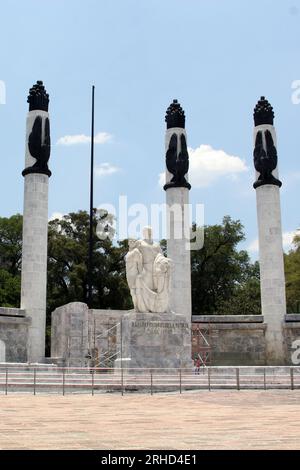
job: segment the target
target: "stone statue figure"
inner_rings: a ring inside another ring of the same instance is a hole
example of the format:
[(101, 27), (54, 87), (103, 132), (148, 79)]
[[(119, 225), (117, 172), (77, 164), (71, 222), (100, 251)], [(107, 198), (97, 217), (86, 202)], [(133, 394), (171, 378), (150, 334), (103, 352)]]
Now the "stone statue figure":
[(171, 137), (168, 149), (166, 153), (166, 166), (168, 170), (172, 175), (170, 182), (165, 185), (164, 189), (168, 189), (170, 187), (185, 187), (189, 189), (192, 187), (186, 180), (185, 176), (188, 172), (189, 166), (189, 158), (186, 141), (185, 135), (182, 133), (180, 137), (180, 142), (181, 150), (178, 154), (178, 137), (175, 132)]
[(255, 146), (253, 154), (254, 158), (254, 165), (257, 172), (260, 173), (258, 178), (254, 185), (255, 189), (260, 186), (267, 184), (272, 184), (281, 187), (282, 183), (271, 173), (276, 169), (278, 159), (277, 154), (277, 150), (274, 144), (273, 138), (271, 133), (268, 129), (264, 133), (266, 151), (264, 148), (263, 141), (263, 132), (261, 131), (257, 132), (255, 142)]
[(127, 282), (130, 289), (135, 311), (140, 312), (154, 312), (158, 313), (169, 312), (169, 298), (170, 282), (171, 260), (163, 255), (159, 244), (153, 242), (152, 237), (152, 229), (146, 226), (143, 231), (143, 240), (129, 240), (129, 251), (125, 257)]
[[(32, 131), (29, 136), (28, 145), (29, 150), (32, 157), (37, 160), (31, 168), (32, 172), (36, 171), (40, 173), (49, 174), (48, 162), (50, 157), (51, 144), (50, 137), (50, 125), (49, 118), (46, 118), (43, 123), (43, 119), (41, 116), (37, 116), (34, 122), (33, 126)], [(44, 130), (42, 129), (44, 124)]]
[(137, 276), (142, 274), (143, 266), (142, 255), (136, 246), (137, 241), (133, 239), (129, 239), (128, 242), (129, 248), (129, 252), (125, 255), (126, 271), (126, 275), (127, 281), (130, 291), (135, 311), (138, 308), (136, 290), (136, 282)]

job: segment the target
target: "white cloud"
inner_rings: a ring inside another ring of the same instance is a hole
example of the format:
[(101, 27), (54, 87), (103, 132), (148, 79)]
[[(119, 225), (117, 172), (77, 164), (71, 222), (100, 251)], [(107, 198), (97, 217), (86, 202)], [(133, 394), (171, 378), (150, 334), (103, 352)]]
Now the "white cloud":
[[(62, 137), (58, 139), (57, 144), (58, 145), (62, 145), (66, 146), (82, 144), (90, 143), (91, 141), (91, 137), (84, 134), (79, 134), (77, 135), (67, 135)], [(94, 137), (94, 143), (97, 144), (103, 144), (108, 142), (112, 140), (112, 135), (106, 132), (98, 132)]]
[(57, 212), (53, 212), (49, 219), (49, 221), (52, 221), (56, 219), (61, 220), (63, 219), (64, 215), (63, 213)]
[(284, 232), (282, 237), (283, 239), (283, 248), (290, 249), (292, 248), (293, 244), (293, 240), (296, 235), (300, 235), (300, 231), (298, 230), (294, 230), (296, 231)]
[(259, 247), (258, 238), (254, 240), (253, 240), (248, 247), (247, 250), (252, 253), (258, 253), (259, 249)]
[[(189, 158), (190, 162), (189, 169), (189, 179), (192, 186), (196, 188), (209, 186), (221, 177), (228, 177), (232, 179), (236, 179), (238, 174), (248, 171), (248, 169), (245, 163), (240, 157), (227, 154), (224, 150), (217, 150), (209, 145), (203, 145), (203, 144), (195, 149), (189, 148)], [(160, 186), (163, 186), (165, 179), (165, 174), (161, 173), (159, 176), (159, 182)]]
[(166, 180), (165, 179), (165, 172), (163, 172), (159, 174), (159, 186), (162, 187), (164, 186)]
[[(295, 236), (296, 235), (300, 235), (300, 230), (297, 230), (293, 231), (283, 232), (282, 236), (283, 248), (286, 252), (292, 248), (293, 244), (293, 240)], [(254, 239), (249, 245), (248, 248), (247, 248), (249, 252), (254, 253), (258, 253), (259, 249), (259, 246), (258, 239)]]
[(95, 174), (98, 178), (99, 177), (110, 175), (120, 171), (120, 168), (117, 167), (108, 163), (103, 163), (101, 164), (96, 166), (95, 170)]

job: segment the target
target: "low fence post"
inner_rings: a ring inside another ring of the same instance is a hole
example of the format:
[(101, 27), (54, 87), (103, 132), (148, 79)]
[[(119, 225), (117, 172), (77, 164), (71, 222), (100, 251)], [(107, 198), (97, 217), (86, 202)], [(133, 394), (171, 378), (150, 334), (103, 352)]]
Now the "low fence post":
[(123, 372), (123, 368), (121, 364), (121, 393), (123, 397), (124, 393), (124, 381)]
[(65, 369), (63, 368), (62, 383), (62, 393), (64, 397), (65, 394)]
[(5, 395), (9, 394), (8, 393), (8, 368), (6, 368), (6, 380), (5, 391)]
[(153, 374), (151, 369), (150, 372), (150, 377), (151, 389), (150, 387), (151, 393), (151, 397), (153, 394)]
[(179, 381), (180, 389), (180, 394), (182, 394), (182, 371), (180, 368), (179, 373), (179, 377), (180, 383)]
[(92, 397), (94, 394), (94, 372), (95, 372), (93, 368), (92, 373)]
[(120, 325), (120, 350), (121, 368), (121, 392), (122, 396), (124, 395), (123, 382), (123, 345), (123, 325), (122, 318), (121, 316)]
[(36, 369), (35, 367), (33, 371), (34, 383), (34, 391), (33, 389), (34, 393), (34, 397), (36, 394)]
[(264, 390), (267, 390), (266, 377), (266, 370), (264, 367), (263, 371), (264, 383)]
[(208, 390), (211, 391), (211, 371), (209, 366), (208, 371)]
[(294, 390), (294, 370), (291, 366), (290, 371), (291, 386), (291, 390)]
[(239, 368), (236, 368), (236, 383), (237, 389), (239, 392), (240, 388), (240, 372)]

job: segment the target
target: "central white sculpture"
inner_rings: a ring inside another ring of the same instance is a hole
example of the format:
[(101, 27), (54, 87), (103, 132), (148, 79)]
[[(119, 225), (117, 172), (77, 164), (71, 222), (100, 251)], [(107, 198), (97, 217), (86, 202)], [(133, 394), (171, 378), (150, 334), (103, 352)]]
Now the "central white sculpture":
[(160, 313), (169, 312), (170, 273), (171, 269), (171, 260), (163, 255), (159, 244), (153, 242), (151, 226), (143, 228), (143, 240), (139, 240), (129, 239), (129, 251), (125, 257), (126, 267), (126, 275), (134, 306), (135, 312), (155, 312)]

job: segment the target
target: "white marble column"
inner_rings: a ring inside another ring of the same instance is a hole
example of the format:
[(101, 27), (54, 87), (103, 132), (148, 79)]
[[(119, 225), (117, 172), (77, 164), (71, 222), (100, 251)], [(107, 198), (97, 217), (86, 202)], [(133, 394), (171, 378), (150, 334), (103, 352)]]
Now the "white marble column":
[[(269, 365), (283, 365), (285, 361), (284, 347), (283, 324), (286, 311), (285, 280), (282, 241), (281, 211), (280, 204), (280, 181), (278, 184), (268, 184), (268, 179), (262, 185), (257, 185), (258, 179), (261, 173), (256, 170), (256, 193), (259, 246), (260, 279), (261, 291), (261, 306), (264, 320), (267, 325), (266, 334), (266, 363)], [(255, 147), (257, 133), (262, 131), (263, 141), (263, 147), (268, 156), (269, 151), (266, 145), (265, 131), (269, 131), (272, 136), (275, 148), (277, 147), (276, 136), (276, 132), (272, 123), (273, 119), (268, 118), (266, 111), (264, 116), (259, 116), (259, 112), (263, 113), (260, 106), (256, 116), (256, 125), (254, 129), (254, 145)], [(278, 180), (278, 168), (276, 163), (276, 168), (272, 171), (272, 175)], [(268, 103), (268, 112), (274, 117), (270, 109), (272, 109)], [(262, 121), (268, 121), (266, 124)]]
[[(191, 270), (189, 230), (190, 226), (189, 213), (189, 188), (182, 185), (168, 187), (173, 176), (166, 168), (166, 183), (165, 187), (166, 193), (167, 217), (168, 230), (167, 237), (167, 256), (173, 260), (173, 266), (171, 280), (170, 305), (172, 312), (184, 315), (187, 322), (191, 323), (192, 308), (191, 301)], [(175, 126), (167, 128), (165, 139), (165, 151), (167, 152), (172, 135), (177, 134), (177, 143), (178, 147), (177, 154), (181, 152), (181, 135), (187, 136), (184, 127), (184, 113), (180, 107), (180, 115), (176, 116), (176, 110), (177, 102), (173, 101), (176, 103), (173, 115), (168, 123), (168, 110), (166, 120), (170, 127), (174, 123)], [(182, 125), (176, 128), (176, 121)], [(186, 173), (185, 178), (188, 182), (188, 174)]]
[(22, 267), (21, 294), (21, 308), (26, 310), (26, 315), (32, 318), (32, 322), (29, 331), (28, 358), (29, 362), (43, 362), (45, 357), (46, 304), (47, 266), (47, 246), (48, 224), (48, 176), (43, 174), (34, 174), (29, 174), (24, 177), (24, 200), (23, 223)]
[[(45, 171), (45, 166), (33, 168), (32, 167), (38, 160), (30, 155), (28, 141), (36, 118), (40, 116), (42, 120), (41, 142), (44, 143), (45, 133), (45, 121), (49, 116), (45, 109), (31, 109), (27, 115), (26, 130), (25, 164), (24, 177), (24, 199), (23, 222), (22, 264), (21, 285), (21, 307), (32, 320), (29, 331), (28, 358), (29, 362), (44, 362), (45, 358), (46, 305), (47, 267), (48, 209), (48, 188), (50, 172)], [(48, 99), (42, 84), (35, 86), (33, 95), (27, 99), (35, 102), (29, 106), (34, 108), (45, 107), (45, 103), (41, 103), (41, 99)]]
[(181, 213), (183, 213), (184, 208), (189, 202), (189, 190), (186, 188), (170, 188), (166, 190), (166, 204), (170, 212), (169, 225), (169, 234), (167, 242), (167, 256), (172, 259), (173, 263), (171, 282), (170, 303), (171, 311), (185, 316), (186, 320), (190, 323), (192, 314), (191, 299), (191, 270), (190, 251), (187, 247), (190, 241), (184, 237), (177, 239), (175, 235), (177, 230), (183, 232), (183, 225), (182, 218), (177, 216), (177, 210), (172, 211), (172, 207), (176, 206), (181, 207)]

